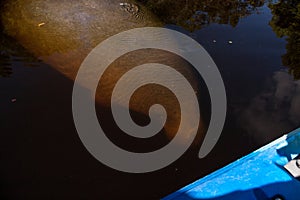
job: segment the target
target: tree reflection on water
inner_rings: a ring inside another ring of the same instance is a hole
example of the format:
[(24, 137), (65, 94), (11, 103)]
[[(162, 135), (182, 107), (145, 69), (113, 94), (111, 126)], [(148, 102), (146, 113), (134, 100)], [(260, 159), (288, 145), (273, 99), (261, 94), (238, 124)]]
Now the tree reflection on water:
[[(190, 31), (198, 30), (211, 23), (228, 24), (234, 27), (238, 24), (240, 19), (253, 13), (256, 12), (258, 7), (262, 7), (266, 1), (264, 0), (198, 0), (194, 1), (188, 0), (179, 0), (174, 2), (173, 0), (138, 0), (143, 3), (165, 23), (168, 24), (173, 24), (181, 26)], [(292, 74), (296, 80), (300, 79), (300, 0), (269, 0), (269, 6), (273, 16), (270, 24), (274, 31), (278, 37), (287, 37), (286, 54), (282, 56), (282, 61), (283, 65), (288, 67), (290, 74)]]
[(300, 79), (300, 0), (280, 0), (278, 3), (269, 5), (273, 15), (272, 19), (270, 23), (271, 26), (278, 37), (286, 37), (287, 42), (286, 49), (286, 54), (282, 56), (282, 63), (289, 68), (289, 72), (293, 75), (296, 80)]
[(258, 7), (264, 6), (264, 0), (192, 0), (180, 0), (176, 1), (170, 0), (138, 0), (145, 4), (149, 9), (161, 19), (164, 23), (180, 25), (190, 31), (200, 29), (204, 26), (211, 23), (229, 24), (234, 27), (237, 25), (241, 17), (244, 17), (249, 15), (256, 11)]

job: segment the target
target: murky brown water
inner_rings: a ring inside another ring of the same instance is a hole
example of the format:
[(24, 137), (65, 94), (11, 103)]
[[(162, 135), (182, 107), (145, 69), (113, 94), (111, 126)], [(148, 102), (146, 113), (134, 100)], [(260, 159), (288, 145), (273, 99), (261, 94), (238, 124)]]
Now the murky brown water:
[[(35, 199), (39, 198), (60, 199), (70, 198), (79, 199), (158, 199), (242, 156), (280, 136), (300, 126), (300, 110), (299, 53), (299, 24), (297, 17), (300, 13), (291, 14), (286, 10), (291, 10), (300, 3), (292, 0), (287, 3), (273, 4), (269, 6), (261, 1), (237, 1), (233, 0), (221, 1), (168, 1), (145, 0), (138, 2), (128, 2), (138, 4), (141, 17), (134, 16), (120, 8), (119, 1), (59, 1), (15, 0), (11, 6), (5, 8), (2, 16), (7, 34), (1, 34), (0, 89), (0, 102), (1, 164), (0, 171), (1, 183), (0, 192), (4, 199)], [(127, 137), (112, 123), (107, 106), (111, 89), (120, 76), (133, 66), (152, 61), (164, 63), (172, 66), (188, 77), (198, 95), (201, 108), (201, 128), (194, 144), (183, 157), (168, 167), (160, 171), (146, 174), (128, 174), (115, 171), (101, 164), (88, 153), (79, 139), (73, 122), (71, 102), (73, 81), (80, 64), (91, 49), (104, 39), (121, 31), (143, 26), (161, 26), (180, 31), (197, 40), (210, 54), (219, 68), (225, 83), (228, 101), (228, 114), (225, 126), (220, 140), (213, 151), (204, 159), (199, 160), (197, 154), (210, 117), (210, 101), (205, 85), (188, 63), (166, 52), (153, 51), (150, 58), (145, 58), (145, 52), (141, 51), (126, 55), (112, 65), (107, 73), (112, 75), (103, 78), (103, 83), (105, 95), (97, 98), (99, 112), (105, 112), (107, 117), (101, 124), (109, 133), (109, 138), (123, 148), (138, 152), (142, 152), (160, 148), (170, 140), (176, 130), (180, 113), (175, 113), (179, 109), (173, 94), (160, 87), (141, 88), (132, 105), (133, 117), (139, 124), (145, 124), (148, 120), (145, 115), (150, 104), (162, 102), (173, 115), (169, 117), (165, 130), (154, 138), (144, 140)], [(148, 93), (146, 106), (139, 107), (138, 102)]]

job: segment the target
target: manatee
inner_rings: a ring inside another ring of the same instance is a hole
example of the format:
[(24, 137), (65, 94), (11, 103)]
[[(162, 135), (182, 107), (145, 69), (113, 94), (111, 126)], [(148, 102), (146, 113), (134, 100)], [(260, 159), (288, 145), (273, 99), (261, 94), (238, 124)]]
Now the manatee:
[[(105, 0), (10, 0), (3, 6), (2, 21), (6, 33), (14, 38), (29, 51), (44, 62), (48, 64), (71, 80), (75, 80), (77, 72), (81, 64), (91, 50), (104, 40), (118, 33), (135, 28), (146, 27), (162, 27), (163, 23), (144, 6), (135, 1)], [(112, 90), (120, 77), (135, 66), (142, 64), (151, 62), (160, 63), (171, 66), (185, 76), (189, 81), (197, 94), (200, 95), (198, 79), (195, 72), (188, 62), (169, 52), (158, 50), (140, 50), (123, 56), (112, 64), (106, 72), (106, 76), (102, 78), (99, 84), (101, 91), (97, 92), (96, 98), (96, 102), (105, 107), (110, 107), (111, 96)], [(173, 93), (162, 87), (154, 85), (141, 88), (133, 95), (129, 110), (144, 116), (148, 116), (149, 108), (152, 104), (161, 103), (166, 109), (168, 113), (168, 118), (164, 128), (164, 132), (169, 139), (173, 138), (178, 128), (181, 118), (179, 105)], [(202, 138), (205, 128), (205, 124), (201, 121), (199, 123), (199, 132)], [(190, 131), (198, 129), (198, 127), (190, 127)], [(188, 130), (185, 137), (189, 138), (189, 132)], [(188, 123), (190, 119), (181, 119)]]

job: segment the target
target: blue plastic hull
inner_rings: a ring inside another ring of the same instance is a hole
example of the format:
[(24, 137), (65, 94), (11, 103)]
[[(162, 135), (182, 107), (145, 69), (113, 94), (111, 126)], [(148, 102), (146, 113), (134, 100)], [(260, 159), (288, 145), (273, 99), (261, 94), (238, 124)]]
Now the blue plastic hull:
[(276, 196), (281, 197), (278, 199), (293, 200), (300, 200), (300, 182), (284, 169), (284, 167), (289, 161), (297, 156), (300, 152), (300, 129), (298, 129), (282, 137), (267, 145), (215, 172), (183, 188), (164, 198), (164, 200), (203, 200), (208, 199), (233, 200), (237, 199), (246, 200), (260, 200), (275, 199)]

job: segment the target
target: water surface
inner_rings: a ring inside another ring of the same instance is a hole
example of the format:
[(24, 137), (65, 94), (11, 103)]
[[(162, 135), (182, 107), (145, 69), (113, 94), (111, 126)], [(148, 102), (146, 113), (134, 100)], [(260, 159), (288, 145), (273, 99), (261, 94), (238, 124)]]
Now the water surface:
[[(200, 145), (196, 143), (183, 157), (168, 167), (160, 171), (146, 174), (127, 174), (113, 170), (101, 164), (87, 152), (77, 135), (72, 116), (71, 100), (73, 81), (49, 65), (39, 60), (35, 55), (24, 48), (18, 41), (1, 33), (0, 78), (0, 132), (1, 164), (0, 168), (1, 186), (0, 192), (4, 199), (34, 199), (44, 197), (59, 199), (71, 198), (80, 199), (158, 199), (244, 155), (286, 133), (300, 126), (300, 97), (299, 64), (300, 52), (299, 11), (293, 10), (295, 6), (300, 6), (295, 0), (270, 4), (259, 1), (180, 1), (176, 3), (169, 1), (144, 1), (140, 2), (163, 22), (165, 27), (183, 32), (198, 41), (210, 54), (218, 66), (224, 80), (228, 101), (228, 114), (225, 126), (220, 139), (213, 151), (204, 159), (199, 160), (197, 156)], [(139, 145), (135, 140), (135, 145), (129, 147), (137, 151), (146, 144)], [(209, 113), (209, 101), (206, 106), (204, 101), (203, 110)]]

